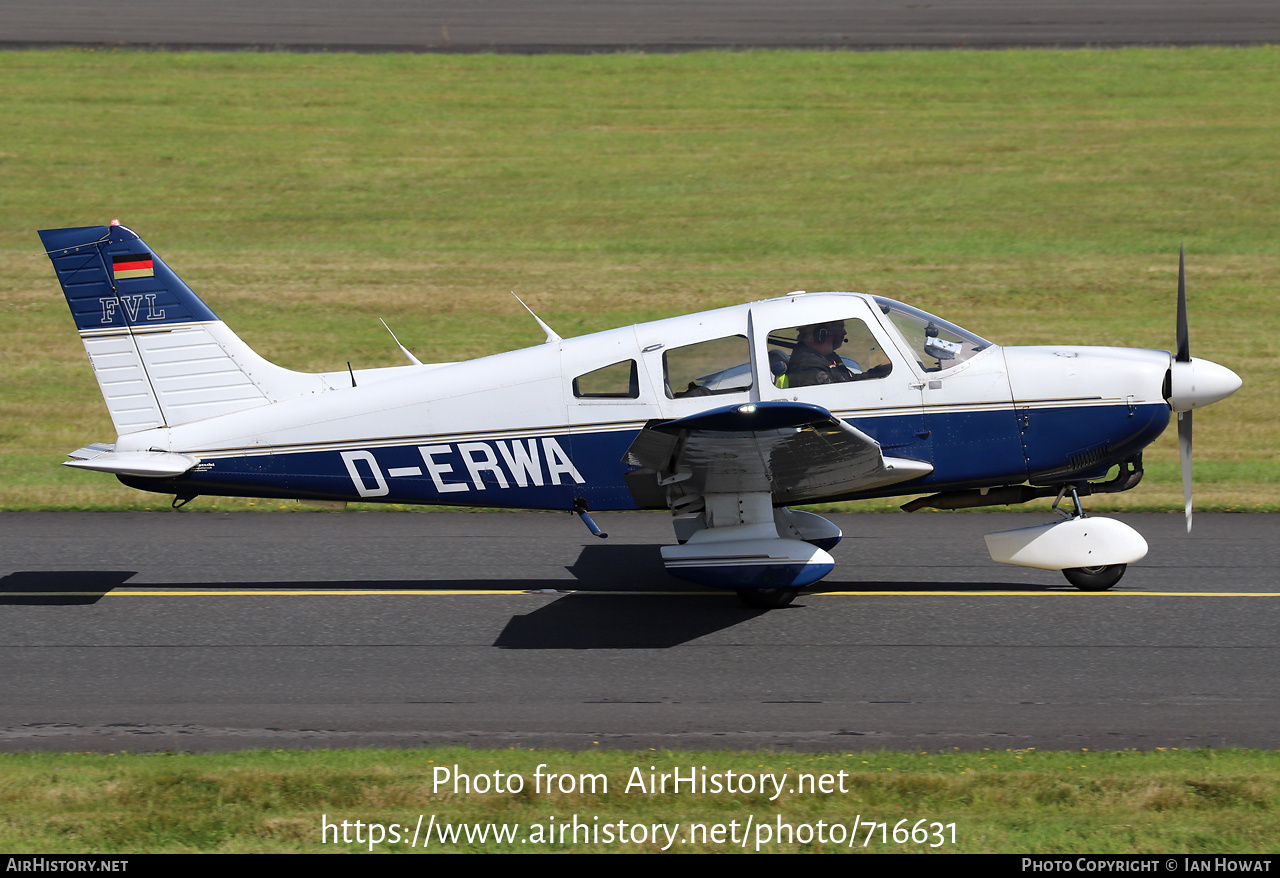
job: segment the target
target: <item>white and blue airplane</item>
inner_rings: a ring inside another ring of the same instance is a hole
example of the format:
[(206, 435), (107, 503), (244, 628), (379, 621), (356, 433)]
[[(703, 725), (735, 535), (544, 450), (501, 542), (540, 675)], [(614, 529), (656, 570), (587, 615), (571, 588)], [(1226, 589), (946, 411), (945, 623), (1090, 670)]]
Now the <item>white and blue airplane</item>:
[(841, 530), (819, 515), (787, 508), (795, 504), (920, 494), (903, 508), (1003, 505), (1056, 496), (1054, 522), (986, 535), (995, 561), (1061, 571), (1081, 590), (1109, 589), (1148, 550), (1140, 534), (1117, 520), (1085, 515), (1080, 496), (1133, 489), (1142, 476), (1142, 453), (1177, 412), (1188, 529), (1190, 522), (1191, 411), (1227, 397), (1242, 385), (1232, 370), (1189, 355), (1184, 274), (1180, 259), (1176, 351), (1074, 346), (1001, 347), (938, 317), (886, 298), (854, 293), (801, 293), (562, 340), (540, 320), (546, 343), (465, 362), (423, 364), (403, 347), (409, 366), (310, 374), (283, 369), (258, 356), (132, 231), (114, 220), (110, 225), (40, 231), (119, 437), (71, 452), (67, 466), (113, 474), (130, 487), (173, 495), (177, 507), (200, 495), (574, 510), (597, 535), (591, 511), (661, 509), (672, 513), (677, 544), (661, 549), (667, 571), (682, 579), (735, 590), (749, 606), (780, 607), (830, 572)]

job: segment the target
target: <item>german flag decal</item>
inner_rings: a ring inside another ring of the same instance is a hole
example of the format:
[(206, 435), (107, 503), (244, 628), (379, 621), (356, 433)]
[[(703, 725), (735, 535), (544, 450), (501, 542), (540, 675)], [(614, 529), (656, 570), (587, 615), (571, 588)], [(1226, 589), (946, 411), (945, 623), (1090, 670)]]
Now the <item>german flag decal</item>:
[(150, 253), (112, 255), (114, 279), (141, 278), (154, 276), (153, 259)]

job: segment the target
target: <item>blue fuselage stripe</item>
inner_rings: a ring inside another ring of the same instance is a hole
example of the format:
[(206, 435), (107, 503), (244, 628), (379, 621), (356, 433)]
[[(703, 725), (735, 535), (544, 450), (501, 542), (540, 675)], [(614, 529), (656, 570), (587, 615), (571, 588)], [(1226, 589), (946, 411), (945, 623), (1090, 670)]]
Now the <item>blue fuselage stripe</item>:
[[(207, 458), (194, 470), (173, 480), (121, 476), (129, 486), (163, 493), (249, 496), (434, 505), (439, 504), (570, 510), (576, 497), (586, 498), (592, 510), (624, 510), (637, 508), (623, 477), (632, 467), (622, 461), (639, 429), (615, 430), (530, 438), (492, 439), (428, 439), (397, 445), (343, 443), (343, 450), (325, 449)], [(1110, 467), (1135, 455), (1164, 431), (1169, 419), (1168, 406), (1162, 404), (1099, 405), (947, 411), (848, 419), (851, 424), (876, 439), (890, 456), (922, 460), (935, 466), (932, 475), (906, 483), (846, 496), (852, 499), (1021, 483), (1048, 474), (1055, 479), (1098, 478)]]

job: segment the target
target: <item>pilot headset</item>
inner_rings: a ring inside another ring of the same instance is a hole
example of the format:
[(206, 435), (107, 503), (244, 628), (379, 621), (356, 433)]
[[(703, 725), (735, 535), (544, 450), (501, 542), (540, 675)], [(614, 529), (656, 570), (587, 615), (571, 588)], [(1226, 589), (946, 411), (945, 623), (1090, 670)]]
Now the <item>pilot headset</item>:
[[(827, 340), (831, 338), (831, 332), (827, 324), (822, 324), (811, 330), (810, 334), (812, 339), (818, 344), (824, 344)], [(833, 351), (843, 343), (844, 339), (842, 338), (833, 345)]]

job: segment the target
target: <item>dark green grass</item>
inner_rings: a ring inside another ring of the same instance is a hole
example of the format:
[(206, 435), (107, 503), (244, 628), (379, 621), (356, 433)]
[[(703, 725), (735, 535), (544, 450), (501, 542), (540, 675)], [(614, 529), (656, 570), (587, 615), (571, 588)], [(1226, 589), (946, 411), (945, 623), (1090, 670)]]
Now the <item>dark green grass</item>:
[[(1272, 289), (1280, 264), (1273, 210), (1280, 196), (1280, 48), (1048, 52), (714, 52), (677, 55), (495, 56), (220, 54), (62, 51), (0, 53), (0, 298), (10, 365), (0, 399), (0, 504), (8, 508), (153, 508), (167, 502), (118, 487), (108, 477), (58, 471), (65, 452), (113, 433), (34, 229), (122, 219), (139, 232), (241, 335), (267, 357), (295, 369), (338, 369), (399, 363), (379, 316), (424, 360), (456, 360), (539, 342), (542, 335), (506, 292), (514, 288), (564, 336), (804, 289), (853, 289), (909, 300), (1005, 344), (1061, 342), (1169, 347), (1173, 342), (1173, 293), (1178, 243), (1188, 246), (1193, 352), (1238, 369), (1246, 388), (1196, 418), (1200, 508), (1278, 508), (1276, 311)], [(1164, 440), (1151, 454), (1148, 483), (1113, 502), (1124, 508), (1176, 507), (1179, 493), (1172, 442)]]
[(30, 234), (30, 226), (119, 213), (178, 248), (373, 253), (544, 253), (729, 260), (767, 256), (847, 258), (1164, 253), (1186, 236), (1201, 254), (1277, 253), (1272, 234), (1280, 54), (1275, 48), (1056, 52), (821, 53), (773, 52), (582, 56), (346, 56), (116, 52), (11, 53), (3, 57), (8, 128), (3, 212), (9, 232)]
[[(520, 824), (518, 839), (528, 837), (534, 824), (585, 822), (736, 824), (740, 836), (749, 817), (754, 824), (863, 823), (856, 844), (768, 843), (764, 851), (910, 851), (1055, 853), (1271, 853), (1280, 827), (1280, 754), (1271, 751), (1037, 752), (1026, 750), (819, 754), (642, 751), (482, 751), (442, 748), (412, 751), (262, 751), (217, 755), (12, 754), (0, 756), (0, 847), (10, 853), (365, 851), (370, 845), (321, 843), (321, 821), (396, 824), (412, 829), (423, 814), (423, 823)], [(727, 779), (726, 772), (787, 774), (785, 792), (649, 793), (627, 783), (677, 769), (687, 778), (693, 766)], [(463, 840), (430, 850), (549, 851), (653, 851), (661, 844), (545, 843), (468, 844)], [(434, 784), (441, 768), (470, 774), (518, 773), (525, 783), (520, 793), (453, 792), (452, 783)], [(879, 830), (863, 848), (867, 821), (912, 828), (920, 821), (954, 825), (955, 839), (887, 843)], [(571, 792), (534, 788), (534, 772), (541, 763), (546, 774), (598, 775), (608, 784)], [(727, 842), (673, 844), (676, 851), (742, 851), (741, 846)], [(381, 851), (412, 851), (404, 842), (374, 846)], [(813, 777), (799, 792), (800, 774)]]

